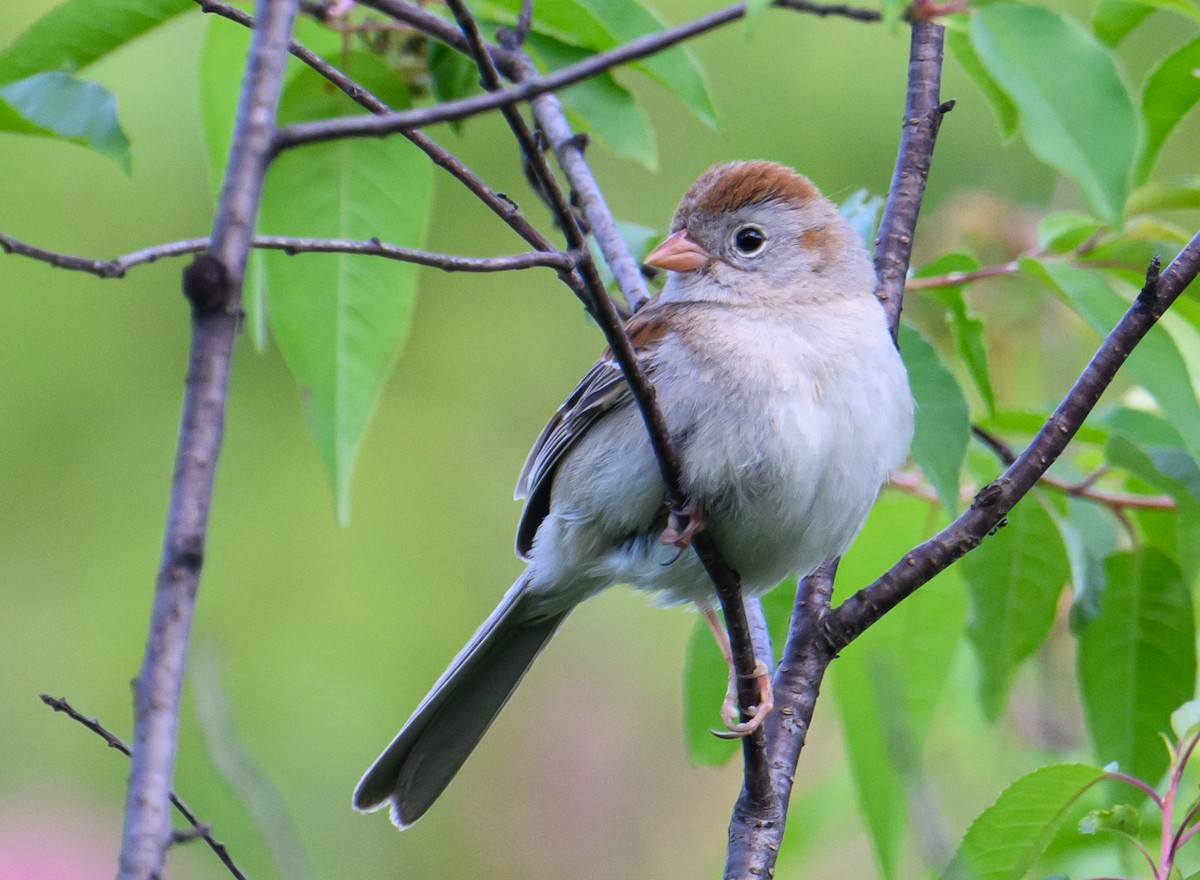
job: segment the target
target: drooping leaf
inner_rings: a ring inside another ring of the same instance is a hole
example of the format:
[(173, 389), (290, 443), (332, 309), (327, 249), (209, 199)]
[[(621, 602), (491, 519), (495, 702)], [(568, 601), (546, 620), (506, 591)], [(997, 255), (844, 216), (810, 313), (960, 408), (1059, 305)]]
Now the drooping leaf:
[(157, 26), (186, 11), (197, 8), (188, 0), (67, 0), (34, 23), (0, 53), (0, 83), (23, 79), (36, 73), (51, 71), (73, 73), (103, 57)]
[(982, 812), (969, 827), (950, 865), (942, 875), (943, 880), (1020, 880), (1036, 862), (1059, 827), (1070, 818), (1070, 809), (1089, 788), (1106, 775), (1102, 769), (1081, 764), (1063, 764), (1041, 768), (1016, 781), (1003, 791), (995, 803)]
[(1100, 614), (1083, 629), (1079, 639), (1079, 677), (1087, 726), (1097, 760), (1107, 763), (1115, 761), (1123, 771), (1154, 784), (1166, 769), (1168, 757), (1162, 746), (1161, 735), (1170, 733), (1171, 712), (1194, 695), (1196, 668), (1195, 626), (1190, 595), (1177, 567), (1164, 555), (1151, 547), (1112, 555), (1107, 562), (1107, 586)]
[(1200, 67), (1200, 36), (1182, 46), (1163, 59), (1148, 75), (1142, 94), (1141, 109), (1145, 127), (1143, 143), (1133, 180), (1140, 184), (1147, 179), (1167, 138), (1188, 112), (1200, 99), (1200, 76), (1196, 75)]
[[(287, 255), (272, 251), (266, 256), (268, 309), (272, 332), (300, 387), (313, 435), (334, 487), (339, 517), (344, 521), (348, 515), (349, 480), (362, 436), (410, 323), (417, 274), (413, 265), (346, 255)], [(400, 139), (364, 139), (316, 145), (297, 155), (285, 154), (272, 166), (264, 193), (260, 226), (263, 233), (331, 238), (380, 238), (408, 247), (420, 247), (427, 226), (432, 195), (431, 166), (422, 153)], [(284, 91), (280, 112), (284, 119), (318, 118), (344, 109), (342, 96), (329, 93), (314, 79), (296, 77)]]
[[(658, 154), (654, 129), (649, 117), (630, 91), (619, 84), (611, 74), (603, 73), (567, 88), (557, 94), (570, 115), (586, 123), (586, 130), (617, 156), (636, 160), (652, 171), (657, 168)], [(590, 53), (533, 32), (528, 39), (529, 47), (553, 69), (563, 67), (587, 57)]]
[(1113, 514), (1099, 505), (1075, 498), (1067, 498), (1065, 512), (1051, 511), (1068, 556), (1075, 598), (1071, 610), (1071, 624), (1076, 630), (1098, 614), (1106, 581), (1104, 561), (1117, 542), (1117, 525)]
[(971, 601), (967, 634), (977, 653), (980, 670), (979, 697), (986, 717), (994, 721), (1003, 713), (1017, 668), (1043, 643), (1053, 623), (1059, 597), (1071, 573), (1068, 555), (1052, 520), (1035, 495), (1022, 500), (1007, 517), (1007, 524), (964, 558), (961, 565)]
[[(966, 613), (965, 595), (955, 568), (945, 571), (859, 638), (830, 666), (830, 675), (860, 804), (883, 878), (896, 877), (906, 823), (906, 791), (919, 779), (925, 740), (958, 644)], [(853, 590), (866, 584), (879, 573), (881, 561), (899, 558), (939, 525), (929, 517), (930, 507), (918, 498), (885, 495), (874, 508), (860, 536), (842, 560), (837, 579)]]
[[(989, 413), (995, 412), (995, 397), (991, 382), (982, 321), (973, 315), (963, 295), (963, 284), (953, 284), (926, 291), (927, 296), (941, 304), (946, 310), (946, 317), (958, 356), (966, 367)], [(918, 278), (928, 278), (960, 272), (969, 272), (979, 268), (979, 263), (972, 255), (961, 253), (950, 253), (922, 267), (913, 275)]]
[(1002, 140), (1008, 142), (1017, 131), (1020, 123), (1020, 116), (1016, 106), (1010, 97), (991, 75), (978, 56), (967, 33), (958, 29), (946, 29), (946, 44), (952, 55), (966, 74), (980, 90), (994, 114)]
[(47, 72), (33, 75), (0, 87), (0, 130), (53, 138), (87, 147), (116, 160), (128, 174), (132, 170), (129, 143), (116, 117), (116, 98), (99, 84), (78, 79), (66, 72)]
[(1138, 120), (1110, 50), (1073, 22), (1048, 9), (1011, 2), (997, 2), (972, 10), (970, 40), (984, 65), (1018, 107), (1027, 141), (1034, 154), (1076, 182), (1095, 212), (1104, 220), (1119, 220), (1129, 188), (1129, 176), (1137, 144)]
[(912, 455), (937, 492), (940, 500), (949, 512), (959, 509), (959, 480), (969, 438), (968, 408), (956, 381), (951, 373), (941, 362), (932, 345), (917, 331), (906, 325), (900, 327), (900, 346), (916, 404), (915, 433), (911, 449)]
[[(1164, 415), (1185, 439), (1192, 455), (1200, 461), (1200, 409), (1185, 361), (1172, 338), (1162, 326), (1155, 326), (1133, 351), (1124, 367), (1136, 381), (1154, 396)], [(1110, 288), (1106, 281), (1096, 273), (1066, 264), (1023, 260), (1022, 267), (1049, 282), (1098, 334), (1106, 337), (1128, 308), (1128, 303)]]

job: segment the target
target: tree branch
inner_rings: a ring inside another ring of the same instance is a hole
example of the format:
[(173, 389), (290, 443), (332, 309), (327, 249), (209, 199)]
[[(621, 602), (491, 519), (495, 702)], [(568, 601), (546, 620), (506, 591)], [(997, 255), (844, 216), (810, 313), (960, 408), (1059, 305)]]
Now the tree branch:
[(135, 729), (119, 869), (120, 880), (150, 880), (161, 876), (171, 833), (168, 809), (176, 753), (180, 695), (195, 599), (199, 584), (216, 466), (223, 435), (232, 347), (240, 319), (241, 286), (268, 158), (297, 0), (258, 0), (258, 17), (247, 61), (232, 142), (208, 252), (196, 259), (184, 274), (184, 291), (192, 305), (193, 331), (180, 431), (161, 559), (144, 657), (135, 685)]
[[(543, 267), (570, 272), (576, 265), (579, 254), (554, 250), (529, 252), (491, 257), (458, 256), (407, 248), (373, 239), (368, 240), (328, 239), (260, 235), (251, 237), (250, 247), (257, 249), (280, 250), (290, 255), (305, 253), (342, 253), (381, 257), (397, 261), (414, 263), (449, 272), (485, 273)], [(26, 256), (56, 267), (93, 274), (103, 279), (122, 278), (129, 269), (165, 258), (200, 252), (209, 247), (210, 238), (195, 238), (160, 244), (108, 260), (86, 258), (47, 250), (27, 244), (0, 232), (0, 248), (6, 252)]]
[(913, 239), (936, 139), (943, 115), (953, 107), (953, 101), (941, 103), (940, 86), (943, 52), (944, 28), (928, 20), (914, 20), (912, 26), (905, 118), (897, 160), (876, 243), (875, 264), (877, 279), (876, 294), (884, 306), (893, 338), (897, 338), (906, 276), (910, 262)]
[[(229, 854), (227, 846), (213, 837), (209, 824), (201, 822), (187, 804), (172, 791), (169, 796), (170, 803), (191, 827), (194, 836), (204, 840), (236, 880), (248, 880)], [(73, 708), (65, 698), (55, 698), (45, 694), (39, 694), (41, 701), (55, 711), (62, 713), (102, 738), (109, 747), (130, 758), (131, 752), (127, 744), (104, 726), (96, 719), (86, 717)]]

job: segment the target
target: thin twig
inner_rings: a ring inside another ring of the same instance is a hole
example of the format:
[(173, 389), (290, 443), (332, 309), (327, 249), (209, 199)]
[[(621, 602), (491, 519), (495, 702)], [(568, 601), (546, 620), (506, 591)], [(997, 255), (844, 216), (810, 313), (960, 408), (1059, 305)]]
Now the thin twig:
[(135, 683), (135, 729), (120, 860), (119, 880), (150, 880), (161, 876), (170, 839), (169, 798), (176, 757), (180, 696), (194, 606), (200, 578), (217, 460), (223, 436), (233, 344), (240, 319), (241, 287), (267, 165), (297, 0), (259, 0), (255, 27), (244, 74), (231, 147), (213, 225), (210, 248), (184, 272), (184, 291), (192, 306), (192, 344), (161, 561), (156, 582), (149, 634), (141, 667)]
[[(449, 272), (486, 273), (544, 267), (566, 272), (574, 269), (579, 254), (556, 251), (535, 251), (492, 257), (458, 256), (401, 247), (375, 239), (363, 240), (306, 238), (282, 236), (253, 236), (250, 247), (257, 249), (281, 250), (290, 255), (305, 253), (342, 253), (378, 257), (427, 266)], [(122, 278), (129, 269), (165, 258), (200, 252), (209, 247), (210, 239), (194, 238), (161, 244), (108, 260), (93, 259), (55, 252), (27, 244), (0, 232), (0, 248), (6, 252), (26, 256), (53, 266), (93, 274), (103, 279)]]
[[(201, 822), (187, 804), (172, 791), (169, 796), (170, 802), (191, 827), (193, 836), (204, 840), (236, 880), (248, 880), (229, 854), (226, 846), (212, 835), (209, 823)], [(39, 694), (41, 701), (55, 711), (62, 713), (102, 738), (109, 747), (128, 757), (132, 756), (129, 747), (122, 739), (102, 725), (97, 719), (86, 717), (71, 706), (65, 698), (55, 698), (47, 694)]]

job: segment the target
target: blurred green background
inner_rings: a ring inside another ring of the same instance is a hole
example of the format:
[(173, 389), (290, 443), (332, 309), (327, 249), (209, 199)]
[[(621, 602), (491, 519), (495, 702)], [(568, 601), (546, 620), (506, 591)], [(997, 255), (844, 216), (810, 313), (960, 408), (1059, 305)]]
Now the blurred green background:
[[(730, 807), (740, 785), (737, 762), (719, 771), (689, 767), (681, 732), (681, 658), (694, 617), (687, 609), (651, 610), (642, 597), (617, 589), (582, 607), (550, 647), (456, 782), (423, 822), (400, 836), (382, 815), (359, 817), (348, 806), (355, 781), (521, 569), (512, 551), (515, 477), (536, 432), (603, 346), (599, 334), (550, 271), (459, 277), (425, 270), (413, 330), (363, 445), (352, 492), (350, 526), (338, 527), (330, 487), (307, 432), (295, 387), (276, 353), (239, 341), (184, 708), (177, 788), (252, 876), (325, 877), (718, 877)], [(0, 824), (0, 877), (106, 878), (113, 875), (127, 763), (89, 733), (41, 705), (39, 692), (65, 696), (127, 739), (131, 730), (130, 682), (141, 659), (174, 450), (189, 327), (176, 260), (135, 269), (125, 281), (106, 281), (0, 255)], [(724, 125), (709, 131), (653, 84), (624, 74), (656, 119), (662, 165), (656, 172), (591, 151), (596, 172), (618, 217), (662, 229), (687, 185), (713, 161), (761, 157), (796, 165), (837, 201), (859, 188), (887, 189), (902, 116), (908, 31), (770, 11), (750, 30), (738, 23), (696, 41)], [(42, 140), (0, 137), (0, 230), (48, 248), (101, 258), (209, 230), (212, 207), (196, 107), (196, 59), (204, 18), (197, 12), (160, 29), (88, 73), (119, 95), (121, 120), (134, 145), (132, 177), (99, 155)], [(959, 100), (941, 131), (915, 262), (955, 243), (991, 241), (985, 261), (1029, 244), (1035, 219), (1049, 207), (1078, 207), (1079, 197), (1017, 143), (1004, 146), (978, 93), (948, 61), (942, 96)], [(952, 837), (1025, 764), (1029, 741), (1068, 751), (1084, 745), (1072, 705), (1048, 734), (1032, 694), (1072, 661), (1048, 655), (1018, 693), (1008, 720), (987, 730), (971, 700), (947, 701), (927, 758)], [(836, 711), (822, 704), (804, 758), (781, 876), (870, 876), (875, 868), (841, 753)], [(1063, 311), (1002, 282), (975, 294), (988, 319), (997, 392), (1005, 406), (1044, 404), (1069, 385), (1093, 343)], [(446, 176), (438, 175), (430, 248), (480, 256), (524, 249), (520, 241)], [(517, 155), (498, 116), (471, 120), (461, 137), (442, 126), (430, 132), (550, 229), (525, 187)], [(1138, 83), (1170, 21), (1152, 21), (1128, 40), (1129, 82)], [(171, 851), (171, 877), (223, 877), (215, 858), (195, 844)], [(0, 45), (52, 7), (42, 0), (6, 0), (0, 15)], [(1192, 118), (1169, 144), (1159, 174), (1185, 169), (1198, 132)], [(953, 679), (969, 692), (972, 658), (960, 649)], [(698, 10), (677, 0), (657, 6), (674, 23)], [(860, 547), (863, 571), (880, 570), (893, 559)], [(915, 837), (910, 872), (927, 867)]]

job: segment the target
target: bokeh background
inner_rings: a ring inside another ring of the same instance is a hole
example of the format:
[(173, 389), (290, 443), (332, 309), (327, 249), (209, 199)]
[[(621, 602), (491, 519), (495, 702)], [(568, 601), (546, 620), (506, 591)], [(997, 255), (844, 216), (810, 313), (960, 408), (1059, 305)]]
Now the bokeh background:
[[(552, 644), (456, 782), (425, 819), (401, 836), (382, 815), (358, 816), (348, 806), (355, 781), (521, 569), (512, 551), (514, 480), (535, 433), (603, 346), (598, 332), (551, 272), (456, 277), (425, 270), (413, 330), (363, 445), (352, 490), (350, 525), (341, 527), (292, 382), (277, 352), (239, 342), (185, 700), (177, 788), (252, 877), (718, 877), (740, 769), (690, 767), (681, 736), (682, 654), (695, 617), (685, 609), (651, 610), (643, 597), (616, 589), (582, 607)], [(123, 281), (103, 281), (0, 255), (0, 793), (0, 878), (99, 878), (113, 875), (127, 763), (91, 734), (40, 704), (39, 692), (65, 696), (124, 737), (131, 735), (130, 685), (142, 654), (177, 428), (189, 325), (176, 260), (139, 268)], [(862, 187), (882, 193), (890, 178), (903, 110), (907, 30), (770, 11), (752, 29), (736, 24), (695, 41), (722, 118), (721, 131), (707, 130), (662, 90), (634, 75), (623, 75), (655, 117), (661, 160), (658, 170), (589, 153), (617, 216), (662, 229), (686, 186), (713, 161), (760, 156), (796, 165), (837, 200)], [(49, 248), (101, 257), (208, 231), (212, 205), (196, 105), (196, 60), (204, 19), (197, 12), (154, 32), (89, 73), (119, 95), (121, 120), (134, 145), (132, 176), (101, 156), (47, 141), (0, 136), (0, 230)], [(1078, 193), (1033, 159), (1020, 141), (1003, 146), (982, 97), (949, 61), (942, 95), (959, 100), (942, 130), (922, 223), (917, 262), (961, 242), (993, 261), (1029, 244), (1036, 218), (1050, 208), (1080, 206)], [(1007, 720), (988, 729), (970, 699), (945, 700), (926, 759), (951, 837), (1028, 762), (1030, 740), (1067, 753), (1084, 745), (1069, 705), (1052, 732), (1026, 709), (1049, 673), (1029, 669)], [(1040, 406), (1069, 385), (1093, 342), (1064, 312), (1014, 283), (996, 283), (972, 294), (988, 322), (997, 391), (1004, 406)], [(872, 876), (875, 869), (841, 751), (837, 712), (822, 704), (801, 767), (793, 821), (779, 876)], [(518, 251), (521, 242), (447, 177), (439, 175), (429, 247), (457, 254)], [(516, 153), (498, 116), (471, 120), (460, 137), (443, 126), (430, 131), (490, 181), (530, 208)], [(1128, 80), (1136, 86), (1172, 22), (1151, 20), (1125, 46)], [(171, 851), (173, 878), (223, 877), (212, 854), (193, 844)], [(0, 12), (1, 45), (54, 5), (46, 0), (6, 0)], [(1199, 132), (1194, 118), (1171, 139), (1160, 171), (1184, 171)], [(964, 648), (956, 658), (951, 687), (969, 695), (973, 660)], [(672, 23), (699, 11), (693, 3), (671, 0), (655, 4)], [(928, 869), (915, 836), (908, 873)], [(893, 561), (862, 548), (864, 571)], [(1042, 669), (1070, 668), (1070, 657), (1042, 656)], [(963, 787), (946, 768), (967, 768), (973, 784)]]

